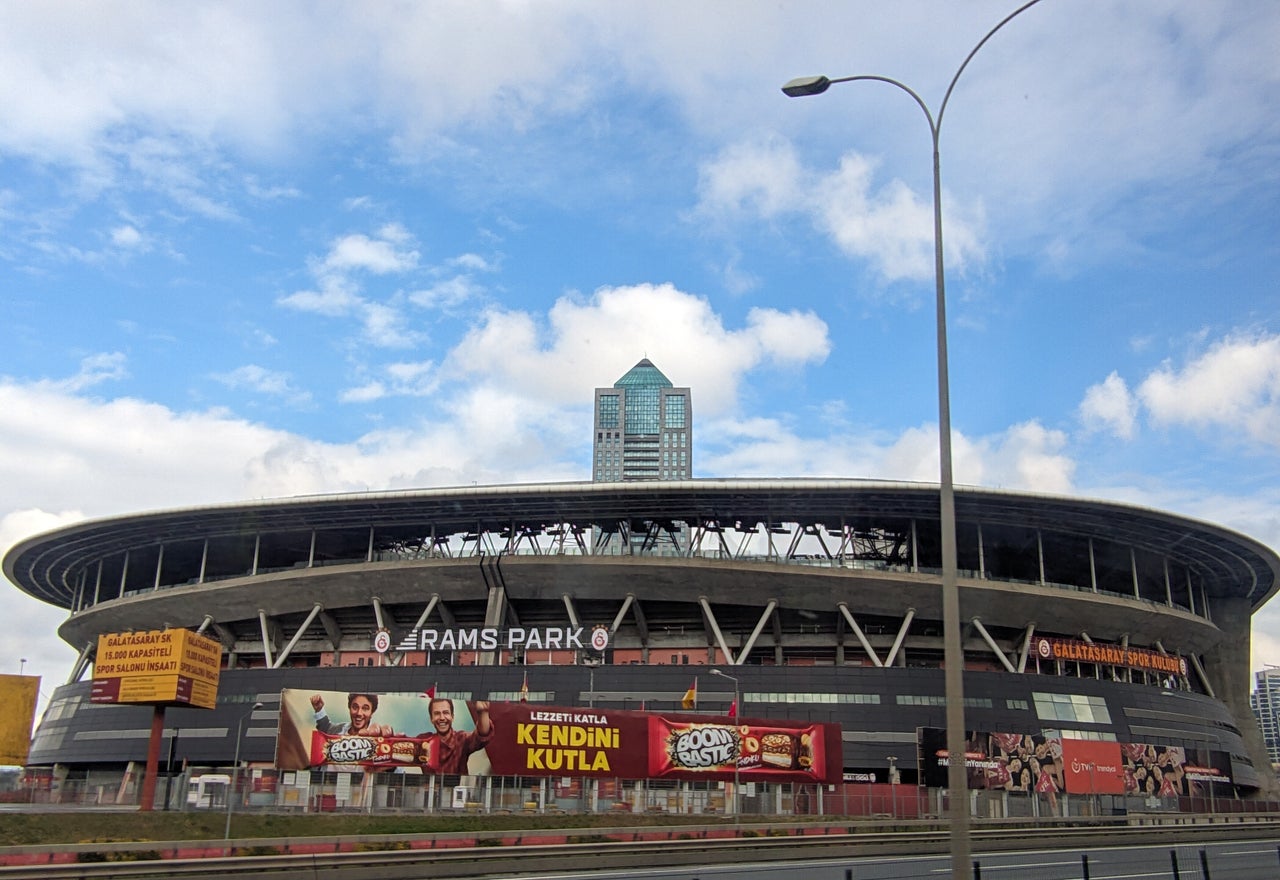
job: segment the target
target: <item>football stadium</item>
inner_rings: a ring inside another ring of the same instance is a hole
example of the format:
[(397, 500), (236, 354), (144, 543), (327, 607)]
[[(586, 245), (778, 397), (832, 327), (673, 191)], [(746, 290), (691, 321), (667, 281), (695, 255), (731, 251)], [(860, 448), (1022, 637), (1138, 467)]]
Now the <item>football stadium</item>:
[[(920, 812), (938, 812), (947, 769), (937, 484), (833, 479), (683, 480), (483, 486), (286, 498), (132, 514), (82, 522), (23, 540), (4, 557), (3, 574), (21, 590), (69, 613), (57, 634), (80, 653), (69, 680), (55, 690), (29, 749), (28, 774), (45, 800), (85, 803), (136, 799), (155, 729), (160, 742), (158, 797), (199, 807), (222, 803), (214, 787), (244, 767), (242, 803), (320, 809), (624, 809), (698, 811), (888, 812), (871, 797), (888, 790)], [(1105, 501), (960, 487), (956, 491), (968, 776), (976, 815), (1073, 814), (1102, 809), (1218, 810), (1276, 796), (1276, 780), (1248, 703), (1250, 618), (1276, 591), (1280, 558), (1262, 543), (1223, 527), (1158, 510)], [(167, 631), (186, 631), (185, 644), (213, 645), (216, 687), (127, 699), (117, 672), (173, 672), (148, 646)]]

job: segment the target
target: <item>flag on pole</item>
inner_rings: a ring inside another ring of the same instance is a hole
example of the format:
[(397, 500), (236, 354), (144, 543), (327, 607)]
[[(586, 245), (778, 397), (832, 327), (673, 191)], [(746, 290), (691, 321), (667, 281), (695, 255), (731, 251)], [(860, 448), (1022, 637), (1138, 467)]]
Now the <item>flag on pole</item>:
[(737, 702), (738, 701), (734, 700), (729, 708), (728, 713), (728, 717), (733, 718), (737, 718)]
[(427, 688), (420, 696), (431, 700), (435, 699), (437, 689), (437, 685), (433, 683), (433, 685)]
[(682, 700), (682, 707), (685, 709), (692, 709), (696, 708), (697, 700), (697, 678), (695, 677), (693, 683), (686, 692)]
[(529, 694), (527, 675), (527, 671), (526, 670), (520, 690), (519, 702), (523, 703), (527, 703)]

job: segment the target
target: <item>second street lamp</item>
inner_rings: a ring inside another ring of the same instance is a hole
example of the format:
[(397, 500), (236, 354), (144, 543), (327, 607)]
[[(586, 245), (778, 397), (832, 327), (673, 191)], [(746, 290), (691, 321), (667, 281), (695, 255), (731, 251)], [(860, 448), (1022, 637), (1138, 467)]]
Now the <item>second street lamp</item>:
[(970, 870), (970, 819), (965, 752), (963, 677), (964, 656), (961, 634), (950, 417), (939, 139), (943, 117), (956, 83), (976, 53), (1003, 25), (1042, 0), (1030, 0), (1002, 19), (970, 51), (949, 83), (936, 118), (918, 93), (897, 79), (873, 74), (844, 77), (810, 76), (790, 80), (781, 89), (789, 98), (823, 94), (833, 83), (873, 81), (889, 84), (908, 94), (923, 111), (931, 133), (933, 152), (933, 222), (939, 425), (941, 585), (944, 652), (944, 683), (946, 703), (946, 730), (952, 877), (956, 880), (966, 880)]
[[(739, 745), (738, 752), (735, 756), (734, 771), (734, 786), (733, 809), (736, 821), (740, 815), (740, 802), (739, 788), (740, 778), (739, 767), (741, 759), (741, 735), (738, 739)], [(710, 673), (714, 675), (732, 680), (734, 684), (734, 708), (739, 717), (742, 713), (742, 707), (740, 702), (739, 685), (739, 679), (716, 668), (711, 668)]]
[(233, 763), (233, 772), (227, 798), (227, 807), (224, 840), (230, 840), (231, 822), (235, 798), (240, 776), (239, 770), (241, 745), (243, 737), (244, 722), (255, 711), (263, 707), (263, 702), (257, 702), (246, 712), (242, 713), (238, 721)]

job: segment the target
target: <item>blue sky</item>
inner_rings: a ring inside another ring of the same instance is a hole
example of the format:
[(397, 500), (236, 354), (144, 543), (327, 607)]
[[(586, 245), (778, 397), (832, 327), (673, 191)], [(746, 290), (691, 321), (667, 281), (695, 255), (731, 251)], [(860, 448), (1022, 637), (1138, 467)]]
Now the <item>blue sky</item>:
[[(210, 502), (321, 492), (589, 477), (590, 390), (612, 382), (644, 355), (694, 394), (696, 476), (808, 475), (937, 480), (929, 137), (921, 111), (899, 90), (870, 81), (835, 86), (823, 96), (790, 100), (778, 88), (795, 75), (872, 73), (902, 79), (935, 109), (966, 53), (1015, 2), (848, 2), (821, 9), (793, 2), (467, 3), (3, 4), (0, 14), (0, 289), (7, 326), (0, 366), (0, 544), (86, 517)], [(1125, 500), (1218, 522), (1280, 547), (1280, 209), (1280, 8), (1264, 0), (1207, 4), (1047, 0), (1013, 21), (976, 56), (953, 94), (942, 129), (956, 479), (962, 483)], [(12, 592), (0, 665), (63, 680), (74, 656), (52, 636), (62, 614)], [(1280, 608), (1255, 617), (1254, 663), (1280, 663)]]

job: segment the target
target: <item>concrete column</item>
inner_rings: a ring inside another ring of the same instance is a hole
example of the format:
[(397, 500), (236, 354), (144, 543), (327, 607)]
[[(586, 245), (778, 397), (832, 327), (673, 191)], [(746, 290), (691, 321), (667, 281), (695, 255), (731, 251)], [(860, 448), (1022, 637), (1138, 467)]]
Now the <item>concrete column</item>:
[(1230, 710), (1247, 748), (1249, 756), (1262, 781), (1261, 795), (1269, 799), (1280, 799), (1280, 787), (1271, 768), (1270, 761), (1261, 730), (1249, 704), (1249, 696), (1251, 684), (1249, 670), (1251, 646), (1251, 608), (1247, 599), (1235, 598), (1218, 598), (1215, 616), (1217, 624), (1224, 634), (1224, 638), (1213, 648), (1203, 654), (1206, 676), (1217, 692), (1217, 696)]

